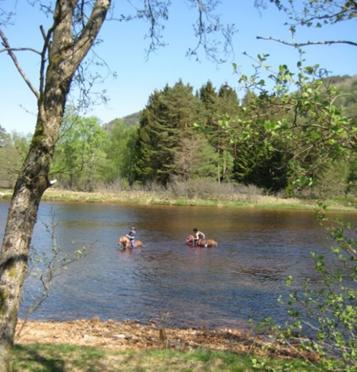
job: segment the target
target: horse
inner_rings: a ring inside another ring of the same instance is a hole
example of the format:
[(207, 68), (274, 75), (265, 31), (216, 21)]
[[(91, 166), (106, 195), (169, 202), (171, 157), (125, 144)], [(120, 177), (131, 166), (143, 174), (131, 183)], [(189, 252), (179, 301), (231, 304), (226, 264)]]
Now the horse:
[[(123, 235), (125, 236), (120, 236), (120, 237), (117, 242), (118, 244), (122, 246), (122, 250), (132, 249), (132, 246), (130, 240), (127, 236)], [(142, 248), (143, 246), (143, 244), (141, 240), (135, 240), (135, 248)]]
[[(218, 244), (217, 241), (216, 241), (212, 239), (199, 239), (196, 243), (195, 247), (217, 247)], [(193, 245), (194, 247), (194, 236), (192, 235), (188, 235), (186, 238), (186, 244), (192, 247)]]

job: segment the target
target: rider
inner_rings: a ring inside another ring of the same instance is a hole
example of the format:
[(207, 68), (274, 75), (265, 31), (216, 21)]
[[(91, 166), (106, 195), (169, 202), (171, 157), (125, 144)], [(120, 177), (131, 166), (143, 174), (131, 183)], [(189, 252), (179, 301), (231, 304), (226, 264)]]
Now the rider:
[(131, 248), (135, 248), (135, 244), (136, 230), (134, 226), (132, 226), (130, 231), (126, 235), (126, 237), (130, 240)]
[(193, 228), (194, 238), (193, 245), (196, 246), (199, 240), (204, 239), (205, 239), (205, 234), (197, 229), (198, 228)]

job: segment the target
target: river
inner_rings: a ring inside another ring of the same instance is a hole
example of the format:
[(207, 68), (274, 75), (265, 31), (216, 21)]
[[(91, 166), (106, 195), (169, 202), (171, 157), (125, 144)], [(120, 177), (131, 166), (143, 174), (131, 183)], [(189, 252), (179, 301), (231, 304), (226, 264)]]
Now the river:
[[(41, 203), (32, 242), (33, 250), (40, 255), (50, 256), (51, 232), (56, 231), (56, 243), (61, 254), (71, 258), (76, 250), (85, 248), (86, 254), (59, 272), (53, 282), (49, 296), (37, 311), (30, 315), (31, 319), (64, 320), (97, 317), (104, 319), (149, 321), (154, 320), (173, 326), (213, 327), (218, 326), (244, 326), (249, 319), (260, 320), (268, 316), (278, 321), (286, 319), (286, 311), (277, 301), (278, 296), (286, 292), (285, 279), (288, 275), (295, 276), (298, 286), (307, 278), (315, 277), (310, 251), (320, 251), (329, 246), (326, 236), (315, 219), (313, 212), (280, 210), (268, 210), (198, 207), (125, 206), (102, 204)], [(144, 242), (144, 248), (131, 254), (120, 252), (116, 243), (118, 236), (127, 233), (131, 225), (136, 225), (138, 238)], [(191, 248), (184, 245), (185, 236), (191, 232), (194, 226), (219, 242), (218, 248)], [(33, 275), (26, 282), (20, 317), (39, 292), (40, 283)], [(0, 234), (3, 235), (8, 204), (3, 201), (0, 205)], [(342, 217), (357, 224), (357, 214), (345, 214)], [(34, 266), (43, 266), (40, 260), (37, 264), (34, 256)]]

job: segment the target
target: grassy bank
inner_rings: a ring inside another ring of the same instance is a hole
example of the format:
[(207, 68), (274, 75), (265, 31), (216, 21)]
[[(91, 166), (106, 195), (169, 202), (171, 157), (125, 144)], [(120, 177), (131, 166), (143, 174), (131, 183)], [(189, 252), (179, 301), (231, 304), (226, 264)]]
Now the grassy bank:
[(197, 349), (186, 351), (180, 351), (163, 348), (163, 349), (116, 351), (98, 347), (94, 347), (59, 344), (32, 344), (28, 345), (16, 345), (13, 351), (12, 364), (13, 371), (157, 371), (244, 371), (265, 370), (284, 371), (289, 370), (310, 371), (312, 367), (301, 360), (295, 359), (271, 358), (245, 353), (238, 353), (226, 351), (214, 351), (206, 349)]
[[(309, 199), (285, 198), (250, 193), (236, 194), (238, 193), (229, 194), (215, 195), (203, 197), (193, 195), (181, 196), (176, 196), (168, 192), (150, 191), (125, 191), (112, 192), (108, 191), (94, 192), (88, 192), (72, 191), (53, 188), (46, 190), (42, 200), (56, 202), (71, 202), (94, 203), (111, 203), (141, 205), (193, 206), (203, 206), (245, 208), (276, 209), (312, 209), (316, 208), (319, 200)], [(330, 210), (351, 211), (356, 211), (357, 207), (357, 201), (355, 198), (330, 200), (324, 201)], [(6, 200), (10, 199), (12, 190), (2, 190), (0, 193), (0, 199)]]

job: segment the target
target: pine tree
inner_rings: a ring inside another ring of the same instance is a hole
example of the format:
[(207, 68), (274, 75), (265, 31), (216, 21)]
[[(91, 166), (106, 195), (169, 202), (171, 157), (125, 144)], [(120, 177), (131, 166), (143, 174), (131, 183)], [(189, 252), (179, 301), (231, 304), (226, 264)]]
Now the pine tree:
[(231, 172), (233, 165), (233, 153), (234, 149), (232, 141), (234, 128), (235, 124), (235, 120), (239, 112), (239, 101), (236, 92), (227, 84), (222, 85), (217, 93), (209, 80), (200, 90), (199, 96), (205, 108), (205, 117), (206, 121), (202, 128), (210, 143), (214, 148), (218, 155), (217, 170), (216, 176), (218, 181), (227, 180), (230, 178)]
[(218, 104), (218, 113), (221, 115), (226, 115), (232, 118), (236, 116), (239, 112), (240, 108), (239, 101), (236, 91), (226, 83), (220, 87), (218, 94), (219, 99)]
[(151, 182), (157, 182), (163, 185), (167, 185), (171, 178), (177, 174), (175, 159), (180, 151), (180, 142), (183, 137), (192, 135), (192, 129), (195, 122), (200, 119), (201, 112), (201, 108), (199, 99), (193, 95), (192, 87), (179, 81), (172, 87), (167, 86), (161, 91), (152, 94), (147, 105), (142, 114), (136, 147), (136, 155), (134, 175), (135, 179), (144, 183)]

